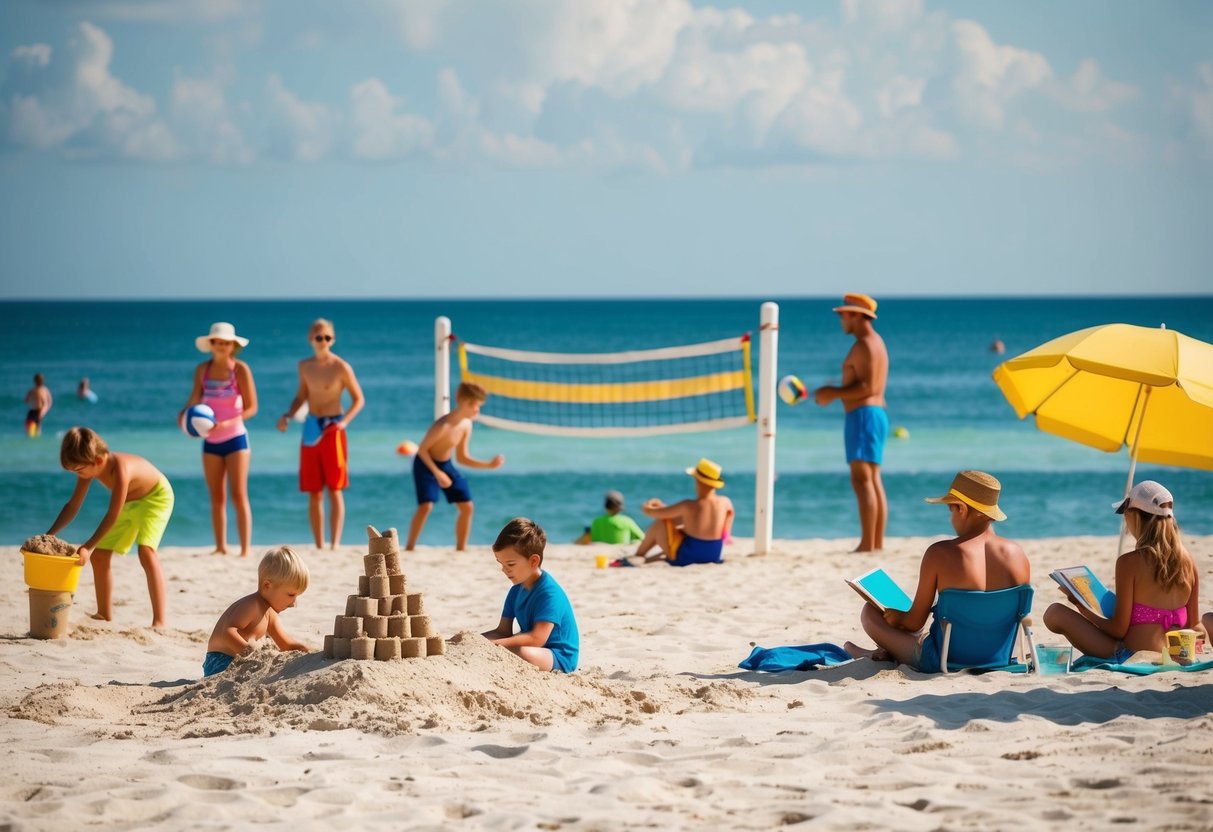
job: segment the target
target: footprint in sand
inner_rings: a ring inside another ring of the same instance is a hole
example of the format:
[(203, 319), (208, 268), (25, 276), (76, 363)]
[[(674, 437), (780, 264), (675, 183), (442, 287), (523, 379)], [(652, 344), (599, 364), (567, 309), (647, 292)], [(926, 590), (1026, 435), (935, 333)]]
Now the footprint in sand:
[(295, 787), (285, 787), (253, 793), (255, 797), (271, 805), (282, 808), (289, 808), (294, 806), (300, 796), (308, 793), (310, 789)]
[(529, 750), (530, 746), (526, 745), (513, 747), (507, 746), (489, 745), (472, 746), (472, 750), (480, 752), (497, 759), (506, 759), (520, 756)]
[(177, 778), (178, 782), (196, 789), (210, 791), (228, 791), (239, 788), (242, 784), (238, 781), (223, 777), (195, 774), (188, 774)]

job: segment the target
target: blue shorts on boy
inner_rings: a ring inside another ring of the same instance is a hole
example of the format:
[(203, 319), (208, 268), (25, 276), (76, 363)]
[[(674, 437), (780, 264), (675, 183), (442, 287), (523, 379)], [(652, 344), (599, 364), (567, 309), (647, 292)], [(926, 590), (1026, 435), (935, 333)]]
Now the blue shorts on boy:
[(508, 591), (502, 614), (503, 618), (517, 620), (519, 632), (529, 632), (537, 622), (549, 622), (553, 624), (553, 629), (544, 647), (552, 651), (555, 669), (568, 673), (573, 672), (577, 667), (579, 655), (579, 634), (572, 607), (566, 594), (556, 581), (547, 572), (541, 572), (540, 577), (529, 591), (520, 584), (516, 584)]
[(206, 654), (203, 665), (204, 676), (208, 677), (225, 671), (231, 664), (235, 658), (225, 653), (215, 651), (211, 651)]
[(434, 460), (436, 466), (450, 477), (451, 485), (443, 490), (429, 467), (418, 457), (414, 457), (413, 474), (418, 504), (437, 502), (440, 493), (445, 495), (448, 503), (471, 502), (470, 486), (463, 474), (456, 468), (451, 460), (440, 461)]
[(847, 464), (858, 460), (881, 465), (889, 428), (888, 414), (883, 407), (870, 405), (861, 407), (846, 413), (844, 429), (844, 440)]

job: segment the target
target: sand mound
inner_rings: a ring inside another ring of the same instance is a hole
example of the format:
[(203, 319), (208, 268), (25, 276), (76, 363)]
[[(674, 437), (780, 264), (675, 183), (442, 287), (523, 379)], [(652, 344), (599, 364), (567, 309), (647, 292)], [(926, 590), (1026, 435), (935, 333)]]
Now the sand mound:
[(74, 556), (78, 548), (54, 535), (41, 534), (30, 537), (23, 543), (21, 548), (28, 552), (49, 555)]
[(328, 731), (350, 728), (389, 736), (423, 730), (483, 730), (501, 723), (522, 722), (537, 726), (573, 719), (591, 723), (634, 722), (652, 713), (732, 708), (754, 694), (731, 682), (689, 686), (653, 679), (656, 690), (642, 690), (640, 685), (602, 679), (586, 673), (567, 675), (541, 672), (472, 632), (461, 632), (449, 641), (446, 655), (419, 661), (367, 662), (326, 660), (319, 654), (278, 653), (271, 645), (233, 663), (227, 671), (134, 711), (174, 736), (188, 737), (270, 733), (281, 728)]

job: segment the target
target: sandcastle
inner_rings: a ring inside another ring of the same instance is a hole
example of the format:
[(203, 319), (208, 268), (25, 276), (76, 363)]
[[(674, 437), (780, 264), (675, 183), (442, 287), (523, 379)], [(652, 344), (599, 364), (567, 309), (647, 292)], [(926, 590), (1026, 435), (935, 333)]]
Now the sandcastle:
[(368, 554), (363, 558), (364, 574), (359, 577), (358, 595), (347, 596), (345, 614), (336, 617), (333, 635), (324, 637), (324, 656), (331, 659), (390, 660), (444, 655), (445, 639), (433, 632), (430, 618), (425, 614), (421, 592), (408, 592), (405, 576), (401, 570), (397, 532), (392, 527), (381, 534), (374, 526), (368, 526)]

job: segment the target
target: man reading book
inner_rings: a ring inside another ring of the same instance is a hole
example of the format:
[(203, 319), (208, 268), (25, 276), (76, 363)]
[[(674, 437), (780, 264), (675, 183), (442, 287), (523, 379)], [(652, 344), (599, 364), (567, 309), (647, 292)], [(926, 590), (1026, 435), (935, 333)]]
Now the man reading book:
[(941, 640), (938, 622), (924, 629), (937, 593), (946, 589), (993, 591), (1030, 583), (1030, 569), (1027, 557), (1019, 545), (994, 533), (993, 522), (1007, 518), (997, 505), (1001, 486), (995, 477), (981, 471), (962, 471), (957, 474), (947, 494), (937, 498), (927, 498), (927, 502), (947, 504), (956, 537), (930, 545), (922, 557), (918, 586), (908, 613), (889, 608), (882, 613), (872, 604), (865, 604), (860, 618), (864, 631), (876, 642), (876, 649), (865, 649), (849, 641), (844, 646), (850, 655), (884, 661), (895, 660), (925, 672), (938, 672)]

